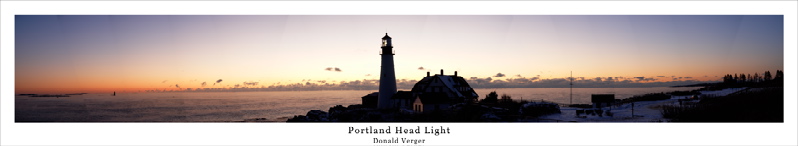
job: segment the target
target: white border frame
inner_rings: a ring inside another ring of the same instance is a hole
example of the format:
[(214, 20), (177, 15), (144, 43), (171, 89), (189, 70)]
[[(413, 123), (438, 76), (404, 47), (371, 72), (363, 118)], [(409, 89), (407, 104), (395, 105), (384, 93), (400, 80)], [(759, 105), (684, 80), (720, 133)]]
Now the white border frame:
[[(1, 145), (344, 145), (373, 145), (372, 138), (406, 137), (427, 139), (424, 145), (643, 145), (798, 145), (795, 139), (798, 135), (796, 119), (796, 90), (785, 90), (785, 123), (779, 123), (325, 123), (319, 124), (297, 123), (14, 123), (14, 15), (25, 14), (91, 14), (198, 15), (394, 15), (582, 15), (691, 15), (695, 14), (726, 15), (748, 14), (784, 15), (785, 49), (785, 89), (796, 89), (796, 35), (797, 1), (641, 1), (566, 1), (562, 2), (542, 1), (507, 1), (495, 2), (473, 1), (458, 2), (446, 1), (383, 1), (379, 2), (329, 1), (314, 2), (310, 1), (289, 2), (279, 1), (235, 1), (231, 2), (209, 1), (168, 1), (164, 2), (146, 1), (76, 1), (61, 2), (42, 1), (2, 1), (0, 6), (2, 70), (0, 107)], [(348, 126), (361, 127), (414, 126), (449, 126), (452, 130), (452, 135), (347, 135)]]

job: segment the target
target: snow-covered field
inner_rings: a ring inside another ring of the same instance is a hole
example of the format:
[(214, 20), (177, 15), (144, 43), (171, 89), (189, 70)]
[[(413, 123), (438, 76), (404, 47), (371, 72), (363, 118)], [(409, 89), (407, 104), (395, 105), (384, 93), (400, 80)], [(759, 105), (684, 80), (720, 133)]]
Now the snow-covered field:
[[(544, 122), (546, 121), (555, 122), (667, 122), (667, 119), (663, 118), (660, 109), (663, 105), (679, 105), (679, 99), (685, 99), (690, 97), (688, 96), (673, 96), (669, 99), (665, 100), (635, 102), (633, 108), (631, 104), (624, 104), (619, 106), (607, 107), (603, 108), (603, 110), (610, 110), (613, 116), (602, 115), (604, 116), (580, 114), (580, 116), (576, 116), (576, 111), (581, 108), (565, 107), (561, 107), (561, 114), (554, 114), (540, 117), (539, 119)], [(702, 95), (717, 96), (723, 96), (746, 89), (747, 88), (731, 88), (717, 91), (701, 91)], [(692, 102), (697, 102), (697, 100), (693, 100)]]

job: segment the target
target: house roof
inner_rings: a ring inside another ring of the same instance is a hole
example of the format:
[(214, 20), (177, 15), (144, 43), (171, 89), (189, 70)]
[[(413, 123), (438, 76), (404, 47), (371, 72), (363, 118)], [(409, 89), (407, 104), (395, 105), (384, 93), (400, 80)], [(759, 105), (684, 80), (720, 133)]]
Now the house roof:
[[(434, 76), (430, 76), (422, 78), (418, 83), (414, 86), (413, 91), (422, 91), (426, 90), (421, 88), (420, 84), (429, 84), (433, 81), (436, 80), (440, 80), (444, 85), (447, 88), (451, 91), (453, 91), (454, 96), (459, 97), (464, 97), (468, 96), (472, 97), (476, 97), (478, 96), (474, 91), (473, 93), (473, 89), (472, 89), (469, 94), (468, 91), (464, 92), (460, 92), (454, 87), (459, 86), (463, 86), (470, 87), (464, 78), (458, 76), (436, 75)], [(429, 86), (424, 87), (428, 89)]]
[(449, 76), (440, 75), (442, 76), (437, 76), (444, 84), (444, 85), (452, 91), (455, 92), (457, 97), (465, 97), (459, 92), (454, 87), (455, 84), (456, 86), (456, 81), (455, 83), (453, 78), (452, 80), (453, 77)]
[(366, 99), (368, 98), (372, 98), (376, 99), (377, 98), (379, 94), (378, 93), (380, 92), (375, 92), (368, 94), (360, 98)]

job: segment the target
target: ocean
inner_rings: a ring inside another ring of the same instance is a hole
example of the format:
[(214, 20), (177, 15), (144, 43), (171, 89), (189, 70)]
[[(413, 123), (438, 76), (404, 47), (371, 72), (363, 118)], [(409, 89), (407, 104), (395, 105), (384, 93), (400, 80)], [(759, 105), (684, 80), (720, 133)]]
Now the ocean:
[[(310, 110), (321, 110), (326, 111), (331, 107), (337, 105), (361, 104), (361, 97), (377, 90), (330, 90), (326, 91), (274, 91), (252, 92), (161, 92), (127, 93), (114, 95), (108, 94), (95, 94), (73, 95), (69, 97), (37, 97), (15, 96), (15, 122), (21, 122), (224, 122), (247, 121), (252, 120), (281, 122), (295, 115), (303, 115)], [(506, 94), (517, 100), (537, 101), (542, 100), (566, 104), (570, 102), (570, 88), (477, 88), (476, 91), (482, 99), (491, 91), (495, 91), (500, 95)], [(573, 104), (590, 103), (590, 94), (615, 94), (616, 99), (621, 99), (643, 94), (676, 91), (684, 91), (697, 89), (697, 87), (659, 87), (655, 88), (573, 88)]]

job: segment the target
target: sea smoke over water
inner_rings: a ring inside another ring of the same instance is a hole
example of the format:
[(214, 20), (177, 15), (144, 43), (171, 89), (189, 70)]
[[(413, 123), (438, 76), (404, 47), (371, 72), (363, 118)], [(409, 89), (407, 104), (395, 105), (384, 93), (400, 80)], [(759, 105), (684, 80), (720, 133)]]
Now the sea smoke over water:
[[(177, 94), (173, 92), (150, 92), (118, 95), (113, 97), (109, 94), (95, 94), (77, 95), (65, 98), (33, 98), (25, 96), (17, 96), (15, 103), (18, 107), (15, 111), (16, 122), (28, 122), (32, 121), (49, 122), (189, 122), (213, 121), (217, 122), (234, 121), (242, 121), (248, 119), (265, 118), (269, 121), (279, 121), (283, 118), (306, 114), (308, 110), (321, 109), (327, 109), (335, 105), (349, 105), (362, 103), (360, 97), (377, 90), (328, 90), (326, 91), (275, 92), (181, 92)], [(568, 102), (569, 88), (476, 88), (476, 92), (483, 98), (488, 92), (497, 91), (500, 95), (505, 93), (515, 99), (532, 100), (543, 100), (564, 103)], [(590, 103), (590, 94), (613, 93), (619, 99), (649, 93), (655, 93), (679, 90), (691, 90), (697, 88), (664, 88), (574, 88), (574, 103)]]

